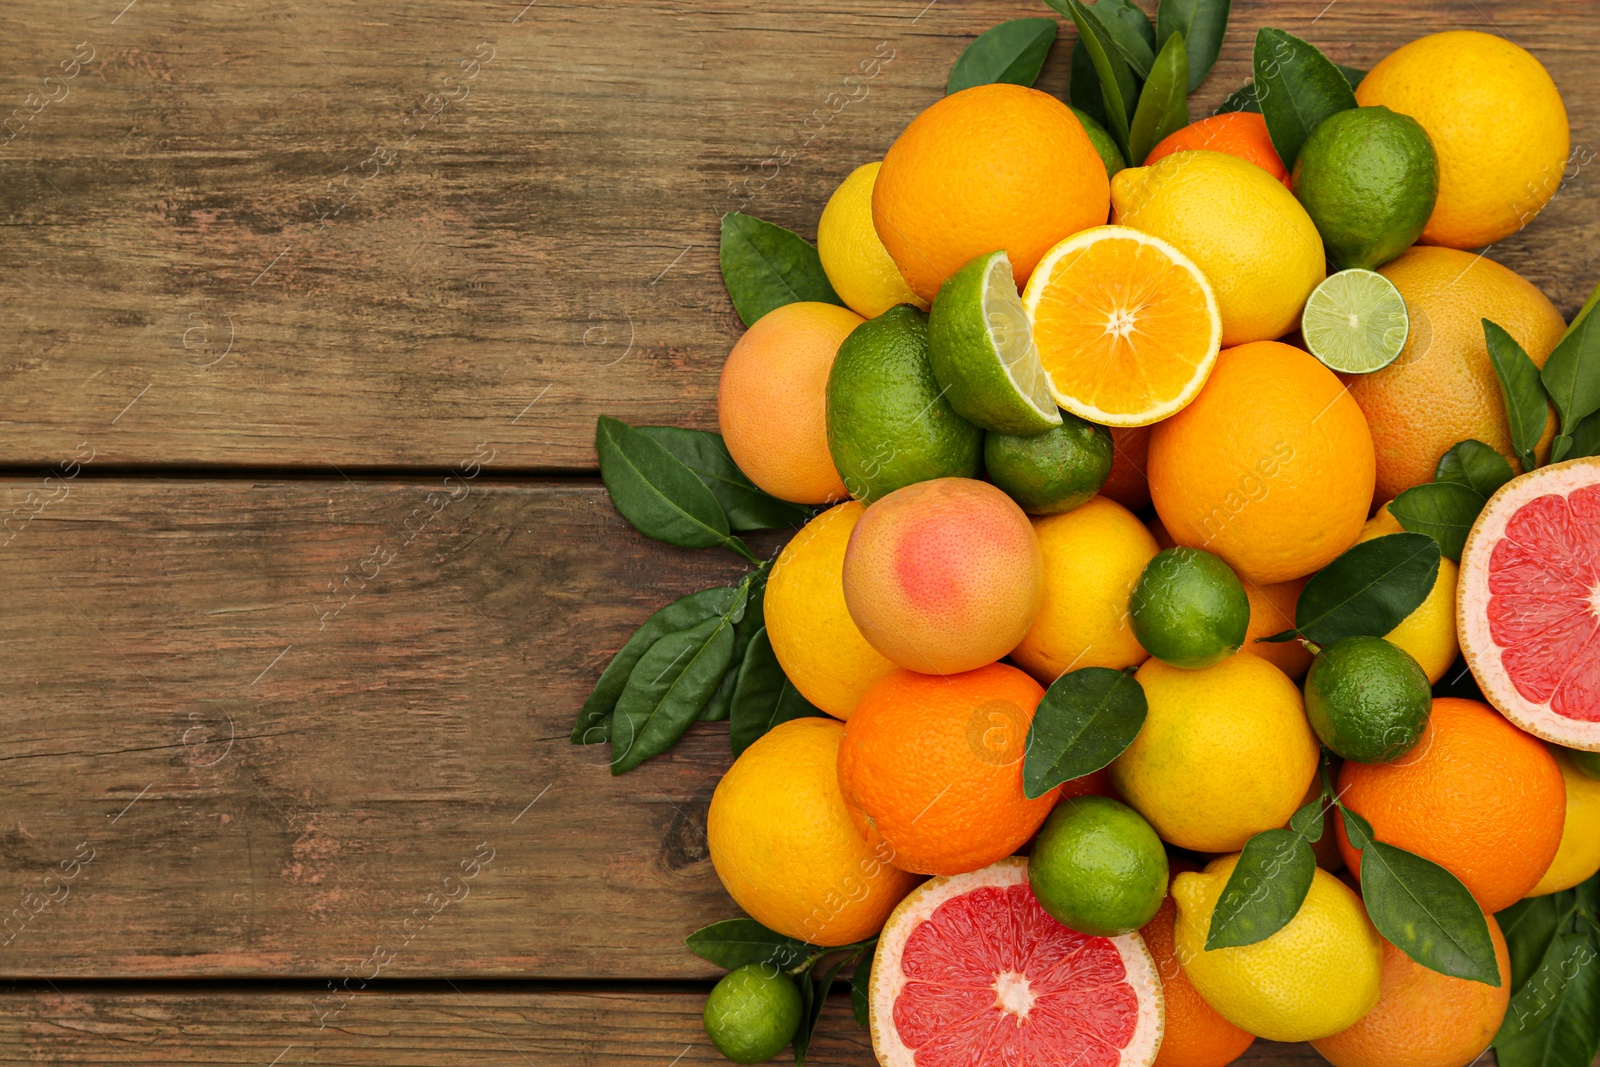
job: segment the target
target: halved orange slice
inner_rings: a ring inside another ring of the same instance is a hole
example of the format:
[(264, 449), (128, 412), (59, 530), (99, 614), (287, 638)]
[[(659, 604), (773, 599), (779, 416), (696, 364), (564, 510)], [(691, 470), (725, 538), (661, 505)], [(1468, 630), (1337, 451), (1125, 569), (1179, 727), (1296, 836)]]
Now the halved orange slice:
[(1211, 371), (1220, 348), (1221, 320), (1212, 287), (1196, 265), (1169, 243), (1126, 226), (1108, 225), (1082, 231), (1056, 244), (1037, 265), (1022, 296), (1032, 325), (1035, 343), (1057, 405), (1087, 420), (1107, 426), (1146, 426), (1176, 413), (1196, 397)]

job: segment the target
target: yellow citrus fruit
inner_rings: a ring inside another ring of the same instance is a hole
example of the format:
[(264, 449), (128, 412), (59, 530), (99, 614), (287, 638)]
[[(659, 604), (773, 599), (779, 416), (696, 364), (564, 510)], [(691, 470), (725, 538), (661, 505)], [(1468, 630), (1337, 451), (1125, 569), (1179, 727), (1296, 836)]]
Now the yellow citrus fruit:
[(1283, 826), (1298, 807), (1317, 768), (1319, 746), (1305, 717), (1300, 690), (1276, 667), (1255, 655), (1237, 654), (1207, 668), (1190, 671), (1149, 658), (1136, 673), (1148, 705), (1146, 721), (1134, 741), (1111, 766), (1113, 782), (1124, 796), (1170, 844), (1200, 852), (1225, 852), (1240, 849), (1254, 833)]
[(1266, 642), (1261, 639), (1293, 628), (1298, 598), (1306, 583), (1305, 578), (1263, 585), (1241, 579), (1250, 604), (1250, 616), (1246, 637), (1241, 651), (1260, 657), (1276, 666), (1292, 679), (1299, 680), (1310, 667), (1312, 655), (1301, 641)]
[(1368, 918), (1360, 898), (1337, 877), (1317, 867), (1308, 894), (1294, 918), (1272, 936), (1251, 945), (1205, 950), (1211, 916), (1239, 856), (1232, 855), (1213, 860), (1203, 872), (1178, 874), (1172, 889), (1178, 911), (1174, 937), (1186, 976), (1206, 1001), (1230, 1022), (1267, 1040), (1290, 1042), (1318, 1040), (1347, 1029), (1361, 1019), (1378, 1002), (1382, 967), (1382, 941)]
[(871, 194), (882, 162), (870, 162), (857, 168), (833, 191), (818, 222), (817, 247), (822, 267), (834, 289), (850, 308), (866, 318), (873, 318), (899, 303), (913, 303), (926, 310), (929, 303), (912, 292), (873, 226)]
[(1292, 193), (1264, 169), (1235, 156), (1208, 150), (1172, 154), (1149, 166), (1121, 170), (1112, 181), (1113, 221), (1164, 239), (1196, 263), (1211, 284), (1221, 314), (1223, 347), (1279, 338), (1295, 328), (1308, 295), (1325, 277), (1325, 252), (1317, 229)]
[[(1474, 438), (1498, 450), (1518, 470), (1509, 435), (1500, 385), (1489, 357), (1482, 321), (1485, 317), (1503, 327), (1525, 350), (1541, 368), (1566, 329), (1562, 315), (1536, 287), (1509, 269), (1489, 259), (1453, 249), (1415, 246), (1378, 270), (1399, 289), (1410, 316), (1410, 333), (1400, 356), (1386, 368), (1367, 374), (1344, 377), (1350, 394), (1366, 415), (1376, 453), (1378, 499), (1389, 500), (1410, 487), (1432, 481), (1439, 458), (1459, 441)], [(1553, 412), (1537, 454), (1544, 456), (1555, 428)]]
[(874, 187), (873, 208), (874, 226), (914, 293), (931, 302), (943, 281), (977, 255), (1006, 250), (1019, 290), (1045, 252), (1068, 235), (1105, 222), (1109, 206), (1106, 167), (1071, 108), (1046, 93), (1014, 84), (983, 84), (944, 97), (917, 116), (889, 148)]
[(820, 709), (837, 718), (847, 720), (865, 691), (896, 666), (871, 646), (849, 615), (842, 585), (843, 560), (850, 535), (866, 507), (853, 501), (835, 506), (812, 519), (781, 551), (768, 579), (764, 599), (765, 622), (771, 647), (781, 667), (800, 694)]
[(1418, 38), (1387, 56), (1368, 73), (1355, 93), (1361, 106), (1381, 105), (1414, 118), (1427, 131), (1439, 161), (1439, 188), (1437, 202), (1420, 240), (1424, 243), (1471, 250), (1497, 241), (1524, 227), (1554, 195), (1561, 184), (1569, 153), (1568, 117), (1556, 86), (1541, 63), (1524, 49), (1497, 35), (1475, 31), (1451, 31)]
[(1064, 671), (1092, 666), (1121, 669), (1143, 663), (1148, 655), (1133, 635), (1128, 615), (1128, 599), (1146, 564), (1160, 551), (1153, 537), (1132, 513), (1112, 500), (1097, 496), (1073, 511), (1032, 520), (1044, 562), (1044, 595), (1034, 622), (1021, 643), (1012, 651), (1011, 658), (1047, 687)]
[[(1435, 583), (1423, 603), (1384, 637), (1412, 655), (1422, 667), (1430, 683), (1437, 683), (1455, 661), (1459, 651), (1456, 624), (1456, 598), (1458, 566), (1454, 560), (1442, 557)], [(1390, 513), (1387, 502), (1364, 526), (1358, 542), (1405, 531)]]
[(1333, 373), (1306, 352), (1278, 342), (1258, 342), (1223, 351), (1205, 387), (1191, 405), (1153, 428), (1146, 468), (1155, 509), (1177, 544), (1216, 553), (1242, 578), (1261, 585), (1299, 578), (1320, 569), (1353, 544), (1371, 508), (1374, 479), (1373, 447), (1365, 419)]
[(1022, 297), (1033, 328), (1033, 338), (1057, 405), (1101, 425), (1140, 426), (1156, 422), (1183, 408), (1198, 394), (1217, 358), (1222, 323), (1210, 284), (1192, 261), (1164, 240), (1127, 227), (1103, 226), (1083, 231), (1056, 244), (1037, 265)]
[(844, 725), (830, 719), (810, 717), (785, 721), (750, 745), (728, 770), (716, 788), (708, 811), (706, 832), (712, 864), (732, 900), (758, 922), (779, 933), (822, 946), (844, 945), (875, 935), (896, 904), (919, 879), (890, 865), (887, 852), (875, 852), (853, 823), (839, 787), (836, 769)]
[(1558, 851), (1550, 866), (1529, 895), (1536, 896), (1557, 892), (1574, 886), (1600, 871), (1600, 782), (1581, 772), (1565, 750), (1551, 744), (1550, 749), (1561, 769), (1566, 788), (1567, 804), (1563, 833)]

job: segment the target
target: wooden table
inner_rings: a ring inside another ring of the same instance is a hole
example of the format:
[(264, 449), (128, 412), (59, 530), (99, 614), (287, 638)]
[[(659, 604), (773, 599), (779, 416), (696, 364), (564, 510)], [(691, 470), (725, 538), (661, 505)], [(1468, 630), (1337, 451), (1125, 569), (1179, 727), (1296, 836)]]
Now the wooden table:
[[(701, 726), (670, 755), (613, 780), (601, 751), (567, 744), (572, 715), (609, 655), (657, 605), (740, 571), (729, 555), (671, 550), (636, 535), (614, 514), (594, 475), (594, 416), (714, 428), (718, 369), (740, 329), (717, 273), (718, 217), (740, 208), (811, 235), (828, 191), (940, 93), (950, 63), (976, 31), (1041, 6), (1016, 0), (662, 0), (658, 2), (283, 0), (12, 0), (1, 6), (0, 149), (0, 581), (0, 877), (12, 916), (0, 938), (0, 1064), (719, 1064), (698, 1023), (712, 969), (681, 947), (686, 932), (736, 912), (711, 871), (702, 830), (708, 798), (729, 757), (724, 726)], [(1197, 115), (1246, 78), (1252, 33), (1266, 18), (1360, 67), (1414, 36), (1447, 28), (1496, 29), (1536, 52), (1562, 87), (1575, 131), (1572, 179), (1533, 227), (1492, 250), (1572, 313), (1600, 273), (1600, 186), (1590, 168), (1600, 139), (1600, 33), (1589, 0), (1237, 0), (1225, 54), (1195, 102)], [(829, 1005), (811, 1062), (870, 1064), (870, 1044), (841, 1003)], [(864, 56), (893, 53), (865, 96), (837, 113), (817, 110)], [(1311, 1049), (1259, 1042), (1246, 1063), (1312, 1064)], [(1040, 84), (1065, 91), (1064, 43)]]

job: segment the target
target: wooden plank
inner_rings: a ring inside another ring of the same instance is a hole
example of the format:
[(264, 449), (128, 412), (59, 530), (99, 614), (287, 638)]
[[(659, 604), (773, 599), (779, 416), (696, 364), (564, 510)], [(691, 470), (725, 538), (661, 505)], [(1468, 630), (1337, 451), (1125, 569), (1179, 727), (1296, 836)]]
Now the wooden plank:
[[(719, 366), (740, 330), (720, 283), (716, 254), (718, 216), (740, 207), (810, 235), (828, 192), (857, 164), (880, 156), (908, 119), (939, 96), (950, 64), (971, 36), (1000, 19), (1044, 10), (1022, 0), (804, 0), (752, 9), (744, 0), (686, 0), (665, 4), (434, 0), (428, 4), (143, 0), (67, 8), (45, 0), (0, 4), (0, 115), (19, 115), (0, 140), (0, 293), (0, 462), (56, 464), (89, 440), (103, 464), (287, 464), (326, 468), (451, 464), (489, 436), (501, 442), (503, 469), (588, 468), (594, 415), (712, 427)], [(1195, 102), (1200, 113), (1245, 79), (1254, 29), (1267, 21), (1314, 40), (1339, 61), (1364, 66), (1417, 35), (1455, 27), (1497, 30), (1534, 50), (1562, 86), (1574, 127), (1574, 179), (1533, 227), (1493, 251), (1573, 312), (1599, 273), (1600, 187), (1592, 178), (1600, 115), (1599, 30), (1589, 0), (1417, 0), (1237, 0), (1223, 58)], [(1064, 91), (1068, 31), (1041, 84)], [(877, 56), (874, 78), (846, 84)]]
[[(667, 1067), (726, 1067), (700, 1025), (703, 994), (483, 992), (470, 988), (439, 993), (357, 994), (325, 1028), (309, 993), (58, 993), (0, 995), (0, 1064), (70, 1063), (84, 1067), (122, 1067), (140, 1063), (352, 1067), (478, 1067), (575, 1067), (619, 1063)], [(870, 1039), (850, 1018), (847, 999), (835, 996), (826, 1007), (807, 1062), (815, 1067), (873, 1067)], [(1313, 1067), (1324, 1062), (1310, 1046), (1257, 1041), (1238, 1062), (1245, 1067)]]

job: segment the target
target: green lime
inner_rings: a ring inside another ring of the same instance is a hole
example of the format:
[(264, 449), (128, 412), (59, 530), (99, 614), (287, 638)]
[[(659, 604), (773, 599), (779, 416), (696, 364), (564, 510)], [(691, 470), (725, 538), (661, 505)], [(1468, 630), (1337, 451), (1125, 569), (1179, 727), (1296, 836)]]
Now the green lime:
[(1394, 284), (1377, 272), (1354, 268), (1332, 274), (1319, 284), (1308, 299), (1302, 315), (1302, 333), (1309, 351), (1332, 370), (1345, 373), (1371, 373), (1392, 363), (1404, 348), (1409, 332), (1409, 315), (1403, 299)]
[(992, 432), (985, 435), (984, 462), (990, 479), (1029, 514), (1054, 514), (1072, 510), (1092, 498), (1104, 485), (1112, 468), (1114, 447), (1108, 430), (1063, 410), (1062, 425), (1032, 436), (1013, 436)]
[(1439, 165), (1428, 134), (1416, 120), (1378, 105), (1338, 111), (1318, 125), (1303, 145), (1293, 171), (1293, 189), (1322, 236), (1328, 260), (1337, 271), (1351, 267), (1376, 268), (1399, 255), (1419, 238), (1434, 208), (1439, 186)]
[(1087, 113), (1073, 106), (1072, 111), (1080, 121), (1092, 144), (1106, 166), (1108, 178), (1127, 166), (1118, 146), (1104, 126)]
[(739, 1064), (752, 1064), (770, 1060), (791, 1041), (800, 1023), (802, 1011), (801, 995), (794, 982), (772, 963), (745, 965), (730, 972), (714, 987), (707, 1000), (703, 1013), (704, 1027), (713, 1044), (728, 1059)]
[(1593, 779), (1600, 780), (1600, 752), (1591, 752), (1572, 749), (1567, 749), (1567, 753), (1581, 772)]
[(1016, 435), (1039, 434), (1062, 422), (1032, 336), (1031, 324), (1018, 293), (1007, 253), (999, 251), (976, 256), (942, 284), (928, 317), (929, 356), (933, 372), (952, 407), (960, 416), (985, 429)]
[(1426, 673), (1409, 653), (1381, 637), (1352, 636), (1330, 643), (1315, 656), (1304, 683), (1306, 715), (1318, 737), (1338, 756), (1361, 763), (1382, 763), (1408, 752), (1421, 736), (1431, 711), (1432, 693)]
[(1093, 795), (1064, 800), (1054, 809), (1039, 832), (1029, 860), (1029, 884), (1042, 907), (1061, 924), (1092, 936), (1117, 936), (1138, 929), (1151, 920), (1168, 892), (1168, 862), (1160, 838), (1145, 819), (1129, 806), (1112, 799)]
[(899, 305), (855, 328), (840, 346), (828, 379), (826, 397), (827, 438), (833, 462), (851, 495), (867, 503), (905, 485), (942, 477), (977, 477), (980, 471), (983, 431), (958, 415), (943, 393), (929, 362), (927, 317), (912, 305)]
[(1129, 602), (1130, 621), (1136, 638), (1146, 651), (1169, 665), (1190, 669), (1205, 668), (1237, 652), (1245, 639), (1250, 617), (1249, 600), (1238, 577), (1222, 560), (1206, 551), (1182, 546), (1163, 550), (1149, 561), (1135, 586)]

